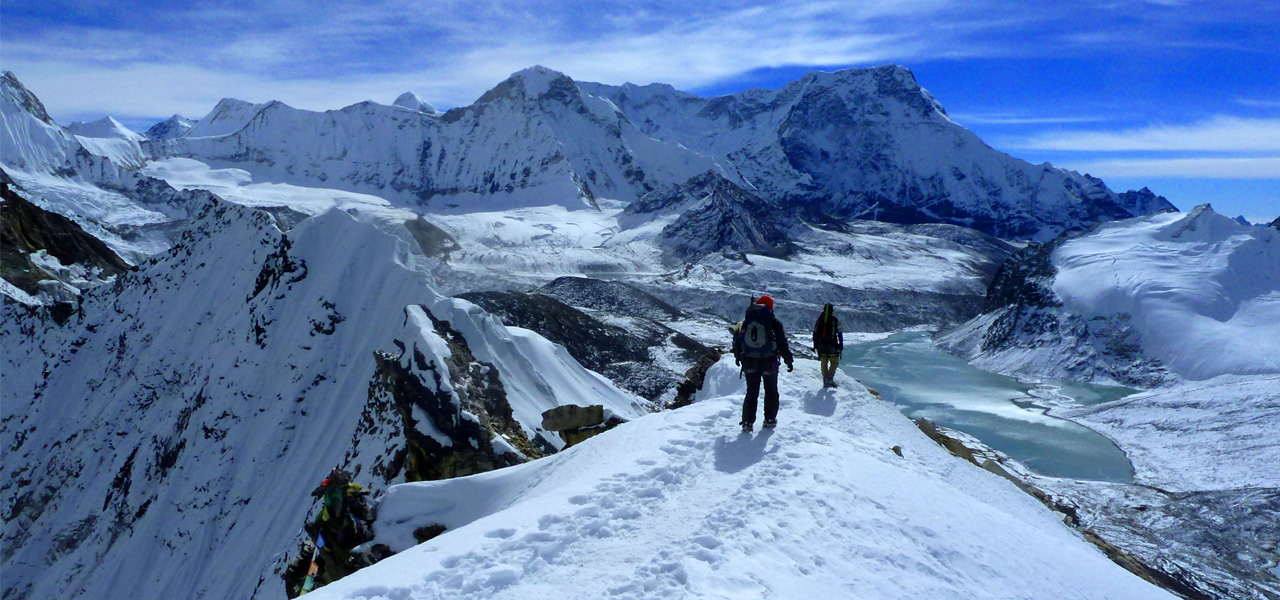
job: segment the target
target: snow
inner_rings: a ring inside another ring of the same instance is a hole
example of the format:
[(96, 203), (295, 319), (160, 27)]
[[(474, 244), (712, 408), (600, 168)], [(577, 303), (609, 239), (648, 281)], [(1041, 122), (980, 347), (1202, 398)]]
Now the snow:
[(411, 92), (406, 92), (395, 99), (392, 105), (417, 112), (431, 114), (436, 114), (439, 112), (432, 105), (420, 99)]
[(264, 108), (267, 104), (255, 104), (232, 98), (223, 98), (210, 113), (195, 123), (184, 137), (194, 138), (223, 136), (234, 133), (240, 130)]
[[(23, 190), (18, 192), (30, 201), (44, 209), (70, 218), (91, 234), (101, 240), (125, 260), (135, 264), (169, 248), (171, 242), (161, 235), (148, 233), (146, 227), (170, 222), (170, 216), (155, 206), (139, 203), (116, 191), (105, 190), (90, 183), (72, 180), (41, 172), (31, 172), (6, 168), (6, 172)], [(127, 239), (112, 230), (141, 230)]]
[[(404, 552), (312, 593), (318, 599), (521, 598), (715, 598), (748, 597), (805, 598), (1171, 598), (1112, 563), (1037, 502), (1005, 480), (952, 457), (924, 436), (892, 406), (874, 399), (852, 380), (839, 374), (839, 390), (821, 390), (816, 362), (799, 360), (796, 372), (782, 374), (781, 427), (744, 436), (735, 431), (743, 384), (729, 360), (715, 366), (695, 405), (634, 420), (551, 457), (498, 471), (447, 481), (392, 486), (379, 506), (378, 540)], [(411, 548), (414, 528), (437, 523), (449, 527), (443, 535)], [(900, 445), (904, 459), (889, 450)]]
[(1062, 299), (1063, 309), (1089, 319), (1129, 314), (1133, 328), (1140, 334), (1145, 350), (1183, 378), (1201, 380), (1225, 374), (1280, 374), (1280, 231), (1244, 226), (1215, 213), (1206, 204), (1186, 214), (1164, 213), (1100, 226), (1088, 235), (1063, 243), (1052, 255), (1058, 273), (1052, 289)]
[(1125, 450), (1134, 464), (1137, 482), (1173, 492), (1251, 488), (1280, 488), (1280, 449), (1275, 428), (1280, 419), (1280, 375), (1262, 376), (1221, 375), (1204, 381), (1186, 382), (1175, 386), (1150, 390), (1110, 403), (1055, 412), (1088, 426), (1111, 438)]
[(140, 142), (147, 137), (131, 130), (111, 117), (108, 116), (93, 122), (74, 122), (66, 127), (66, 131), (83, 138), (100, 138), (117, 139), (135, 142)]
[(12, 302), (25, 305), (39, 305), (43, 304), (42, 300), (23, 291), (4, 279), (0, 279), (0, 294), (5, 297), (5, 304)]
[[(6, 305), (0, 324), (4, 378), (0, 440), (6, 449), (0, 495), (6, 506), (22, 506), (3, 525), (5, 587), (27, 591), (29, 599), (73, 594), (80, 598), (195, 596), (214, 598), (278, 597), (276, 562), (291, 550), (313, 500), (306, 494), (332, 465), (345, 464), (377, 489), (368, 460), (396, 447), (396, 439), (356, 438), (362, 415), (374, 404), (369, 396), (376, 351), (395, 353), (397, 339), (441, 360), (446, 347), (425, 342), (436, 335), (417, 324), (409, 337), (406, 308), (424, 306), (458, 330), (479, 359), (493, 363), (522, 428), (534, 432), (543, 410), (564, 402), (600, 404), (627, 418), (642, 415), (641, 400), (586, 370), (560, 349), (528, 331), (510, 331), (475, 307), (441, 297), (405, 242), (336, 209), (299, 223), (288, 234), (291, 271), (279, 270), (284, 237), (265, 213), (206, 197), (181, 243), (109, 285), (86, 290), (80, 312), (61, 328)], [(316, 331), (335, 315), (343, 317), (328, 334)], [(38, 507), (18, 499), (44, 497)], [(260, 577), (273, 584), (255, 592)]]
[(316, 215), (335, 208), (342, 211), (354, 210), (387, 221), (401, 221), (416, 218), (416, 214), (409, 210), (393, 207), (389, 201), (378, 196), (318, 187), (303, 187), (282, 183), (255, 183), (253, 175), (243, 169), (233, 168), (215, 168), (204, 162), (186, 158), (169, 158), (150, 162), (142, 171), (143, 174), (163, 180), (178, 189), (197, 189), (209, 191), (230, 202), (255, 207), (286, 207), (309, 216)]

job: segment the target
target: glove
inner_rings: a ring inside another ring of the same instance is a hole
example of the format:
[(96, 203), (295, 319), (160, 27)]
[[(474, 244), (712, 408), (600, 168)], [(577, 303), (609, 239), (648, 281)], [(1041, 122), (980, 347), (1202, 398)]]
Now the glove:
[(793, 362), (789, 361), (786, 364), (788, 373), (793, 371)]
[(739, 356), (735, 355), (734, 357), (735, 361), (735, 366), (741, 366), (741, 361)]

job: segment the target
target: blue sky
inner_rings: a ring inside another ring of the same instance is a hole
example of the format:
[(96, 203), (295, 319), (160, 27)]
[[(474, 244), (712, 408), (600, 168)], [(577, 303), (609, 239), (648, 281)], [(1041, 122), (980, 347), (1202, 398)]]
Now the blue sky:
[(1047, 161), (1102, 177), (1117, 190), (1147, 186), (1185, 209), (1206, 200), (1222, 213), (1269, 220), (1280, 214), (1280, 3), (1269, 0), (1097, 0), (1018, 2), (1003, 0), (792, 0), (779, 2), (519, 1), (476, 0), (323, 2), (231, 2), (6, 0), (0, 8), (0, 66), (15, 71), (62, 123), (111, 115), (138, 129), (176, 112), (199, 118), (226, 95), (256, 102), (277, 99), (301, 108), (330, 109), (369, 99), (388, 103), (406, 89), (441, 107), (467, 104), (514, 71), (538, 63), (583, 80), (609, 83), (662, 81), (705, 96), (753, 87), (776, 88), (810, 70), (893, 63), (908, 65), (957, 121), (972, 129), (992, 146), (1033, 162)]

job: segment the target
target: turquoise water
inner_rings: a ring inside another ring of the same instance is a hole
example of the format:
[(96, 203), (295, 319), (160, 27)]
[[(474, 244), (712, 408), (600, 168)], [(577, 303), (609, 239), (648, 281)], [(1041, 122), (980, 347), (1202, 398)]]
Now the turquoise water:
[[(922, 417), (943, 426), (973, 435), (989, 446), (1018, 460), (1034, 471), (1045, 476), (1127, 483), (1133, 482), (1133, 467), (1127, 457), (1110, 439), (1077, 423), (1045, 415), (1039, 400), (1028, 393), (1031, 387), (1012, 378), (976, 369), (963, 360), (933, 348), (928, 332), (897, 333), (883, 340), (847, 346), (841, 367), (866, 385), (879, 391), (884, 399), (897, 404), (904, 414), (914, 419)], [(1082, 404), (1093, 404), (1117, 399), (1134, 392), (1126, 388), (1063, 382), (1058, 392)]]

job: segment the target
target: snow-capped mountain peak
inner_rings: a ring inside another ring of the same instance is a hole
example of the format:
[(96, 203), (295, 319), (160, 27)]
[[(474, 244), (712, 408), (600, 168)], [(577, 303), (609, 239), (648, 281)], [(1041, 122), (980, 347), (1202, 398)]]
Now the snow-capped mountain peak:
[(143, 135), (133, 131), (109, 115), (98, 120), (90, 122), (74, 122), (67, 126), (66, 130), (73, 134), (81, 137), (113, 139), (120, 139), (139, 142), (147, 138)]
[(185, 136), (198, 121), (194, 119), (190, 119), (178, 114), (176, 114), (165, 120), (157, 123), (148, 129), (145, 134), (148, 139), (155, 140), (165, 140)]
[(438, 113), (434, 106), (422, 100), (412, 92), (406, 92), (395, 99), (393, 106), (399, 107), (418, 112), (430, 114), (434, 114)]
[(35, 118), (44, 123), (54, 125), (53, 121), (48, 114), (43, 104), (35, 94), (31, 92), (21, 83), (13, 72), (5, 70), (0, 78), (0, 95), (4, 99), (6, 108), (10, 104), (30, 114)]
[(199, 120), (188, 132), (186, 136), (191, 138), (223, 136), (237, 132), (241, 129), (255, 116), (269, 104), (255, 104), (233, 98), (223, 98), (209, 114)]
[(533, 99), (541, 97), (556, 88), (564, 89), (571, 86), (576, 87), (572, 79), (563, 73), (541, 66), (534, 66), (517, 72), (510, 76), (507, 81), (520, 83), (520, 88), (527, 98)]

